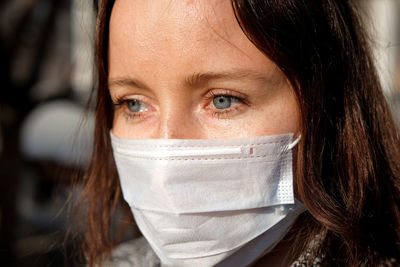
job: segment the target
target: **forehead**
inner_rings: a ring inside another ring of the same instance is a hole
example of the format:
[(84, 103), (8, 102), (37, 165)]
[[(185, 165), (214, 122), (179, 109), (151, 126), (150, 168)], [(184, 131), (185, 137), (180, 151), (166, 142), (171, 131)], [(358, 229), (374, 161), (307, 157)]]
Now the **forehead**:
[(142, 70), (148, 67), (153, 69), (162, 68), (172, 68), (176, 71), (186, 70), (201, 71), (213, 69), (213, 71), (224, 70), (227, 64), (234, 66), (239, 69), (248, 68), (263, 68), (265, 72), (272, 67), (270, 61), (250, 42), (242, 31), (236, 20), (230, 0), (150, 0), (117, 0), (113, 8), (110, 24), (110, 43), (109, 47), (110, 75), (116, 72), (126, 72), (130, 70), (138, 71), (138, 66)]
[(111, 20), (112, 33), (122, 34), (126, 38), (135, 37), (131, 40), (142, 45), (160, 45), (164, 42), (168, 42), (172, 45), (178, 45), (178, 42), (183, 45), (193, 44), (195, 42), (207, 42), (224, 38), (231, 38), (238, 32), (235, 30), (238, 26), (233, 16), (233, 11), (228, 1), (205, 1), (161, 0), (149, 1), (139, 0), (117, 0), (113, 8)]

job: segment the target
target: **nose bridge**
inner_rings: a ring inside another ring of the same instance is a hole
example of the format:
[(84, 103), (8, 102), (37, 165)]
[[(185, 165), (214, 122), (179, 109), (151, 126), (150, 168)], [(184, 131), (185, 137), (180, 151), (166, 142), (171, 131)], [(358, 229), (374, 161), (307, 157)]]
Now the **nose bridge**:
[(159, 130), (158, 132), (159, 138), (174, 139), (192, 139), (199, 138), (197, 134), (195, 121), (191, 113), (191, 105), (184, 99), (177, 98), (173, 98), (166, 101), (161, 106), (160, 113), (160, 117)]

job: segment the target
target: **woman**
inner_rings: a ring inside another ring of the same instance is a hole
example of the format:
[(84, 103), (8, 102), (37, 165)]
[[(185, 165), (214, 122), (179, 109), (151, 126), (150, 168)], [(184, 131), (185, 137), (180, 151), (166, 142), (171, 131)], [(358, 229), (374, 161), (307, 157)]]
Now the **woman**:
[[(334, 266), (377, 266), (381, 264), (395, 265), (399, 261), (400, 215), (399, 141), (397, 131), (383, 96), (362, 26), (351, 1), (328, 0), (296, 1), (289, 0), (159, 1), (102, 0), (98, 7), (96, 50), (98, 77), (95, 146), (83, 196), (87, 203), (87, 226), (85, 240), (85, 255), (90, 265), (101, 263), (111, 250), (110, 230), (111, 216), (122, 195), (131, 208), (144, 237), (164, 264), (175, 266), (208, 266), (212, 265), (241, 266), (287, 266), (291, 264)], [(287, 186), (284, 198), (281, 188), (283, 180)]]

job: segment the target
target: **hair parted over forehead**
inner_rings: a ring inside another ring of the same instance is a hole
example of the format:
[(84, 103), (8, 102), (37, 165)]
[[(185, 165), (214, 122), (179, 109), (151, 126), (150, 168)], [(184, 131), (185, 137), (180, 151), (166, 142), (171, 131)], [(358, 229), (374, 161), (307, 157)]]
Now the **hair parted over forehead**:
[[(384, 98), (361, 21), (356, 12), (355, 0), (232, 0), (232, 6), (239, 24), (251, 42), (280, 68), (292, 85), (297, 96), (301, 112), (301, 140), (298, 148), (295, 166), (295, 189), (299, 198), (306, 206), (308, 211), (299, 218), (288, 237), (293, 240), (289, 262), (304, 252), (310, 242), (317, 236), (321, 239), (321, 244), (314, 253), (323, 252), (326, 265), (343, 266), (375, 266), (384, 258), (400, 258), (400, 165), (400, 146), (398, 134)], [(85, 256), (91, 266), (102, 261), (112, 247), (110, 228), (113, 211), (121, 199), (121, 191), (111, 149), (109, 133), (112, 126), (113, 111), (107, 85), (108, 71), (108, 43), (109, 23), (114, 0), (94, 0), (98, 12), (95, 45), (97, 76), (97, 88), (95, 142), (92, 160), (88, 170), (82, 200), (88, 205), (85, 211), (86, 229), (84, 245)]]

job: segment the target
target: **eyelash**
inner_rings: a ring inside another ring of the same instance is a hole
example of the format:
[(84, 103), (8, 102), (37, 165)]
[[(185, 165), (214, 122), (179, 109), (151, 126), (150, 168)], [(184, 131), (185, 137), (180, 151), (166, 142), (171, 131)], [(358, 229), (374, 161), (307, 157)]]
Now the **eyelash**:
[[(236, 100), (237, 101), (242, 104), (249, 105), (248, 101), (247, 101), (246, 97), (242, 96), (238, 96), (233, 94), (229, 91), (224, 91), (220, 93), (219, 92), (209, 91), (204, 97), (204, 99), (208, 102), (212, 101), (216, 97), (222, 96), (229, 97)], [(226, 118), (229, 114), (230, 113), (235, 111), (239, 109), (239, 107), (232, 107), (230, 108), (218, 111), (214, 110), (213, 112), (212, 110), (212, 116), (218, 119), (222, 119)]]
[[(245, 96), (239, 96), (234, 94), (229, 91), (225, 91), (219, 92), (210, 91), (204, 96), (204, 100), (208, 103), (207, 106), (211, 104), (210, 103), (214, 98), (222, 96), (229, 97), (233, 99), (242, 104), (249, 105), (249, 104)], [(220, 110), (213, 110), (211, 114), (213, 118), (222, 119), (226, 118), (230, 113), (236, 111), (241, 107), (231, 107), (226, 109)], [(124, 106), (128, 109), (127, 105), (128, 101), (139, 100), (137, 99), (125, 98), (117, 98), (111, 102), (115, 108), (120, 108)], [(143, 112), (126, 112), (125, 110), (124, 115), (127, 120), (139, 119)]]
[[(117, 98), (111, 102), (114, 107), (114, 109), (123, 107), (125, 105), (127, 109), (128, 107), (126, 106), (128, 101), (132, 101), (136, 99), (124, 98)], [(139, 119), (141, 116), (141, 112), (123, 112), (124, 115), (127, 120)]]

